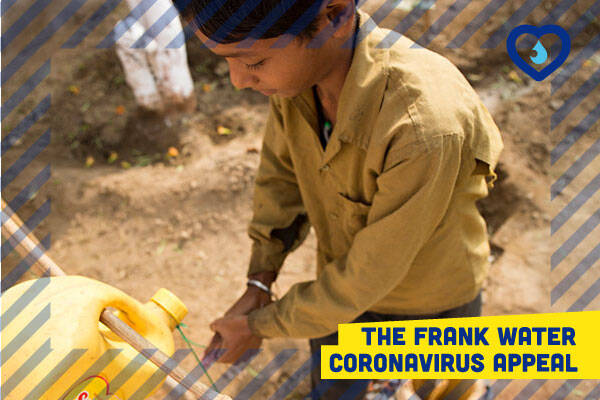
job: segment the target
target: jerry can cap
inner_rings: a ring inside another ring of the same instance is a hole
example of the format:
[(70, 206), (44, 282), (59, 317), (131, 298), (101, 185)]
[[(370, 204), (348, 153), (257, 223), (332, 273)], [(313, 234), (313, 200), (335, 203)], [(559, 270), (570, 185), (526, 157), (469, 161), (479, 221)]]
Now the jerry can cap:
[(188, 312), (187, 308), (181, 300), (175, 295), (167, 289), (161, 288), (155, 294), (151, 299), (152, 301), (166, 311), (176, 322), (178, 325), (184, 318)]

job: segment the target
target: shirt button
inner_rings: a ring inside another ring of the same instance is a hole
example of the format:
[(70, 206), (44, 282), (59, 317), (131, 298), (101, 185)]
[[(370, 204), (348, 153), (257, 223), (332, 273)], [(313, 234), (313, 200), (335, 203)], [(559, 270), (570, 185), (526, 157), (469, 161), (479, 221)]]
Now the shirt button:
[(321, 171), (325, 172), (329, 170), (330, 168), (329, 164), (324, 165), (322, 168), (321, 166)]

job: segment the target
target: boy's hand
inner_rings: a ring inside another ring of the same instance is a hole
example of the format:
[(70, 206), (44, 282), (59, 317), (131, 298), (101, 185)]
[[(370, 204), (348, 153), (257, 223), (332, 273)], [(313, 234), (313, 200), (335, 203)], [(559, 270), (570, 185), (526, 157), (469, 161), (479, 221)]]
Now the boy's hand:
[[(272, 302), (269, 294), (254, 286), (249, 286), (244, 293), (227, 311), (223, 317), (245, 316), (255, 309), (259, 309)], [(205, 350), (203, 359), (205, 360), (218, 357), (218, 349), (230, 349), (223, 344), (224, 339), (218, 330), (212, 329), (215, 323), (225, 318), (215, 320), (211, 325), (211, 330), (216, 332), (207, 348)], [(259, 280), (269, 287), (275, 279), (275, 274), (271, 272), (265, 272), (249, 276), (249, 278)], [(229, 351), (218, 361), (225, 362), (233, 362), (231, 361), (226, 361), (226, 355), (230, 353)], [(260, 339), (257, 345), (260, 346)]]
[(245, 315), (231, 315), (213, 321), (210, 325), (210, 329), (215, 332), (213, 339), (205, 352), (204, 359), (212, 357), (220, 350), (226, 351), (219, 359), (220, 362), (231, 363), (241, 361), (240, 357), (249, 349), (258, 349), (263, 339), (254, 335), (251, 331), (248, 324), (248, 317)]
[(254, 286), (249, 286), (244, 293), (226, 312), (224, 316), (246, 315), (256, 309), (261, 308), (271, 303), (270, 295), (264, 291)]

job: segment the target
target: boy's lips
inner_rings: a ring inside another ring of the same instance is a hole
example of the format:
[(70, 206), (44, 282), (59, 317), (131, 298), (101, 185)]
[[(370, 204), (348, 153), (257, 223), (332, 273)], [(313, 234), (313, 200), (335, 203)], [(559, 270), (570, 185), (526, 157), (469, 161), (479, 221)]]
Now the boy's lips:
[(258, 91), (267, 96), (272, 95), (276, 93), (276, 90), (258, 90)]

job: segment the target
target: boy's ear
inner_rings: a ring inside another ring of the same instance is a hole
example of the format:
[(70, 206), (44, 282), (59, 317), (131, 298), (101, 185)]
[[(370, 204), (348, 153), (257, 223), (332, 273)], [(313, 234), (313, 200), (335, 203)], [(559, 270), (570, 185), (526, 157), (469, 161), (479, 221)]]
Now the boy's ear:
[(337, 32), (344, 29), (341, 28), (350, 21), (355, 12), (355, 5), (354, 0), (330, 0), (326, 7), (326, 13), (327, 19), (331, 22), (333, 26)]

